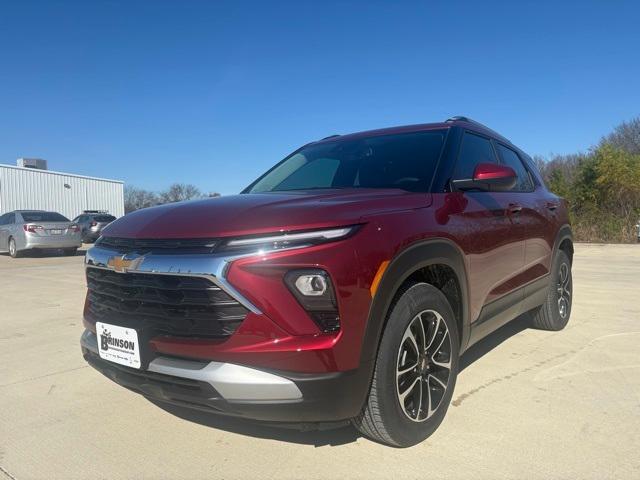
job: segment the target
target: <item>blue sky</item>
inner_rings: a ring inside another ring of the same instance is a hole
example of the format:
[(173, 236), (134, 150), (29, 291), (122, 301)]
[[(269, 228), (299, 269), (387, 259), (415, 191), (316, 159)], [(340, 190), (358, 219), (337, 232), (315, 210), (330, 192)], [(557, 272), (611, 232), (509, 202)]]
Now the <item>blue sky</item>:
[(123, 180), (137, 186), (157, 190), (177, 181), (195, 184), (204, 191), (236, 193), (269, 166), (300, 145), (325, 136), (380, 127), (442, 120), (452, 115), (466, 114), (496, 129), (532, 155), (584, 151), (617, 124), (640, 114), (640, 4), (635, 1), (472, 2), (434, 1), (293, 2), (151, 1), (4, 1), (0, 11), (0, 163), (14, 163), (17, 156), (48, 158), (50, 169)]

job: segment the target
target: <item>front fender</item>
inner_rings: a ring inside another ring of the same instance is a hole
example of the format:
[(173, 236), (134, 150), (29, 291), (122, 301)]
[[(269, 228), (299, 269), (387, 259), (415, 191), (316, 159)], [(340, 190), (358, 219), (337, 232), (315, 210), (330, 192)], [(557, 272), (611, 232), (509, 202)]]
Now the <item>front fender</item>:
[(451, 268), (457, 276), (462, 298), (461, 353), (468, 342), (469, 336), (469, 324), (468, 291), (467, 277), (463, 253), (451, 240), (440, 238), (416, 242), (403, 250), (393, 258), (383, 275), (381, 279), (370, 307), (361, 356), (361, 364), (375, 365), (374, 361), (392, 302), (400, 286), (416, 271), (430, 265), (442, 264)]

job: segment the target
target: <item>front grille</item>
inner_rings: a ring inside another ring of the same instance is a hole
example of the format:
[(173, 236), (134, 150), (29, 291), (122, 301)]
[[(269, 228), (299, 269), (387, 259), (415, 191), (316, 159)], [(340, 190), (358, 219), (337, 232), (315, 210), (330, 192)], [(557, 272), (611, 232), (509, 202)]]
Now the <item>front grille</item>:
[(206, 278), (175, 275), (136, 273), (120, 273), (103, 269), (89, 267), (86, 271), (88, 290), (88, 314), (91, 320), (142, 329), (150, 335), (161, 335), (199, 337), (226, 337), (234, 333), (249, 311), (223, 290)]
[(140, 253), (147, 252), (162, 254), (178, 253), (183, 254), (207, 254), (212, 253), (219, 242), (218, 239), (146, 239), (129, 238), (108, 237), (101, 237), (95, 244), (121, 253), (136, 252)]

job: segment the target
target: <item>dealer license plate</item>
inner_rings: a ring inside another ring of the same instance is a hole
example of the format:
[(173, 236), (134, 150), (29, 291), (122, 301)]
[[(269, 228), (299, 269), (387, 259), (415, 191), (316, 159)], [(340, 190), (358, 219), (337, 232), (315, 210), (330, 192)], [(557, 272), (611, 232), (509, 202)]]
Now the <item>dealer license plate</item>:
[(137, 369), (141, 368), (140, 349), (137, 330), (119, 326), (96, 322), (96, 330), (99, 355), (102, 359)]
[(50, 232), (50, 234), (55, 235), (60, 235), (62, 234), (62, 230), (60, 229), (51, 229)]

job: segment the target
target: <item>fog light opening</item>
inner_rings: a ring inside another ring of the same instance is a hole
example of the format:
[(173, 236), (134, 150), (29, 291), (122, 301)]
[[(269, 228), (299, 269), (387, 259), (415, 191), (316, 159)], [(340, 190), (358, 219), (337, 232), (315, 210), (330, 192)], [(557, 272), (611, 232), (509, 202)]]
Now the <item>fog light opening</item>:
[(332, 333), (340, 330), (340, 320), (334, 290), (330, 277), (326, 271), (319, 269), (306, 269), (302, 270), (293, 270), (287, 273), (284, 278), (286, 284), (300, 305), (304, 308), (323, 333)]
[(321, 274), (305, 274), (298, 277), (295, 282), (295, 286), (302, 295), (309, 296), (321, 296), (326, 294), (327, 290), (327, 282), (325, 276)]

